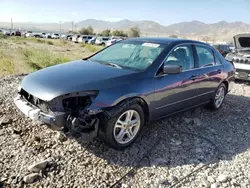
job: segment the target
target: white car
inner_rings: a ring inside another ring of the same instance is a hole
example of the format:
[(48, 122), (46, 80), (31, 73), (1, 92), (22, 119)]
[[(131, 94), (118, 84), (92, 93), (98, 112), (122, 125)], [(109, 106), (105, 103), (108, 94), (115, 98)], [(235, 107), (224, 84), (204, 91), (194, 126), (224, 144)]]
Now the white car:
[(62, 39), (66, 39), (67, 35), (65, 34), (63, 34), (59, 37)]
[(105, 44), (107, 46), (109, 46), (122, 40), (124, 39), (112, 39), (108, 40)]
[(85, 35), (83, 35), (81, 36), (77, 39), (79, 43), (88, 43), (89, 40), (93, 38), (93, 36)]
[(27, 31), (25, 35), (25, 37), (33, 37), (35, 35), (31, 32), (33, 31)]
[(5, 35), (10, 35), (10, 31), (4, 30), (1, 32)]
[(235, 74), (235, 78), (238, 79), (242, 80), (246, 80), (250, 81), (250, 34), (246, 33), (247, 34), (239, 34), (234, 36), (234, 43), (235, 49), (231, 52), (227, 54), (225, 58), (229, 61), (233, 62), (234, 65), (236, 70)]
[(56, 33), (53, 33), (51, 36), (52, 39), (59, 39), (60, 37), (60, 35)]
[(95, 44), (100, 45), (105, 45), (105, 43), (111, 38), (107, 37), (97, 37), (97, 40), (96, 38)]
[(80, 35), (73, 35), (72, 37), (72, 41), (76, 43), (78, 43), (78, 37), (79, 39)]

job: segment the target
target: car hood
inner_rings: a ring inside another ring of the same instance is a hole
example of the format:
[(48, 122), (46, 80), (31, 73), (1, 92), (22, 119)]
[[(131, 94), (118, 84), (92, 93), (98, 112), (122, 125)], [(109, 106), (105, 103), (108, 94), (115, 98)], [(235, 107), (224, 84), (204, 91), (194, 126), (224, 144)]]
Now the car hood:
[(250, 49), (250, 34), (239, 34), (237, 35), (236, 35), (233, 37), (234, 39), (235, 48), (240, 50), (241, 49), (248, 49), (246, 48)]
[(43, 100), (48, 101), (52, 99), (61, 95), (79, 91), (96, 90), (113, 87), (116, 85), (120, 85), (128, 82), (132, 75), (137, 74), (137, 71), (126, 69), (121, 69), (101, 64), (100, 63), (81, 60), (78, 60), (45, 68), (30, 74), (24, 78), (21, 84), (21, 88), (27, 92)]

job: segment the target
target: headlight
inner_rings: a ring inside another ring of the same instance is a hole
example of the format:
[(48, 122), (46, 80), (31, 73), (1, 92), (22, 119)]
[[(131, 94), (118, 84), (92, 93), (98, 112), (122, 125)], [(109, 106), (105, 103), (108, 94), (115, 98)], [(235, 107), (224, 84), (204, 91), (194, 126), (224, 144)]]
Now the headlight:
[(80, 109), (85, 109), (91, 105), (91, 104), (98, 94), (98, 91), (85, 91), (83, 92), (78, 92), (66, 94), (61, 96), (57, 97), (49, 102), (50, 109), (55, 112), (55, 111), (59, 112), (72, 111)]

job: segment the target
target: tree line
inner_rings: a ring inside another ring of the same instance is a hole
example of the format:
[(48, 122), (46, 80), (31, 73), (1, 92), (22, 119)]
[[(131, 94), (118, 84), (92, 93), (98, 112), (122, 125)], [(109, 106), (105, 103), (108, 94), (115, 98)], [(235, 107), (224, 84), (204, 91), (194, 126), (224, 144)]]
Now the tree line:
[(111, 29), (107, 29), (102, 31), (103, 32), (97, 33), (95, 33), (92, 27), (90, 26), (86, 28), (82, 28), (77, 32), (68, 31), (71, 33), (85, 35), (94, 35), (98, 34), (96, 35), (103, 36), (112, 36), (129, 37), (140, 37), (140, 29), (137, 27), (133, 27), (131, 28), (127, 31), (119, 30), (115, 30), (111, 31)]

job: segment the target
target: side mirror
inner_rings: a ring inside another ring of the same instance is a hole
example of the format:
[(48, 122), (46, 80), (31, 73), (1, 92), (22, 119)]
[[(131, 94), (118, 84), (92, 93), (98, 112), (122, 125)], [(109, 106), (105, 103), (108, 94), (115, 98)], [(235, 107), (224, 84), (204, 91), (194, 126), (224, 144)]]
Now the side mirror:
[(164, 65), (163, 72), (164, 70), (164, 74), (177, 74), (182, 72), (182, 67), (179, 65)]

